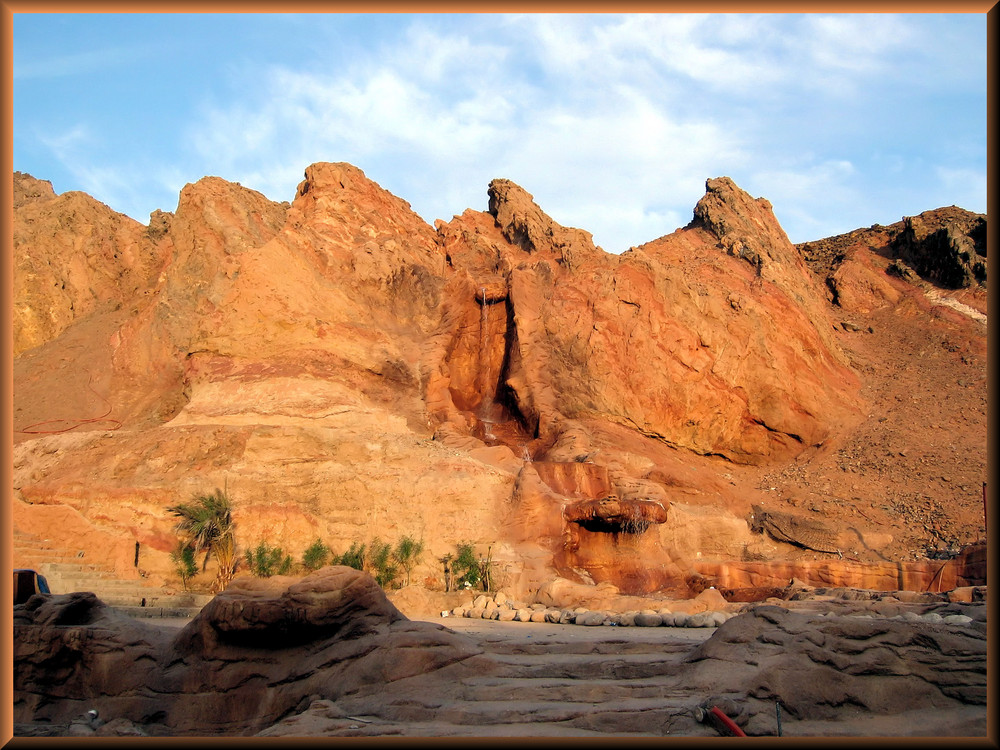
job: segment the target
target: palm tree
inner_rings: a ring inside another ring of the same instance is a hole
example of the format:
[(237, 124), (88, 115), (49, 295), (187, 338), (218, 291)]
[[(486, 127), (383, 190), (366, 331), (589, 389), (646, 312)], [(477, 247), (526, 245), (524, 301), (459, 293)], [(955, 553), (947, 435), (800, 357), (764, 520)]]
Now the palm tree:
[(219, 565), (219, 571), (215, 582), (212, 587), (213, 594), (225, 589), (234, 576), (238, 562), (235, 534), (235, 525), (232, 519), (231, 502), (227, 494), (217, 488), (214, 494), (195, 496), (193, 503), (171, 506), (168, 511), (181, 519), (174, 528), (198, 551), (205, 551), (203, 566), (204, 571), (210, 556), (214, 553)]

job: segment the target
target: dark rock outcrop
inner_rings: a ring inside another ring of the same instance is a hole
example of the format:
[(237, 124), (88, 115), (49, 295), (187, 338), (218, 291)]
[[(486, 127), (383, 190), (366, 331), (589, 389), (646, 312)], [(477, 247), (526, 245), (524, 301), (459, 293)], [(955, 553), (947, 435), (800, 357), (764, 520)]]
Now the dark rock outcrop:
[[(986, 704), (986, 628), (967, 624), (862, 616), (828, 615), (820, 618), (774, 606), (759, 606), (742, 616), (731, 618), (687, 658), (691, 668), (685, 671), (686, 685), (692, 690), (706, 689), (716, 703), (727, 701), (735, 710), (731, 717), (749, 734), (776, 735), (776, 702), (784, 714), (800, 721), (833, 719), (847, 709), (869, 715), (933, 712)], [(976, 725), (964, 727), (970, 736), (984, 732), (985, 715), (977, 715)]]
[(934, 281), (945, 287), (955, 289), (968, 287), (976, 283), (985, 284), (987, 280), (986, 216), (951, 207), (904, 218), (904, 229), (892, 242), (892, 252), (925, 279)]
[(357, 692), (376, 691), (394, 681), (431, 672), (479, 653), (478, 647), (468, 639), (436, 625), (409, 621), (387, 599), (372, 577), (351, 568), (331, 566), (303, 578), (237, 579), (179, 632), (132, 619), (104, 605), (93, 594), (37, 595), (14, 610), (14, 723), (69, 724), (92, 708), (107, 720), (122, 719), (149, 735), (252, 735), (293, 711), (304, 709), (313, 699), (334, 699)]
[(842, 278), (844, 266), (855, 262), (866, 251), (891, 261), (888, 271), (906, 280), (908, 269), (927, 280), (948, 288), (957, 289), (987, 282), (987, 216), (951, 206), (927, 211), (884, 226), (877, 224), (836, 236), (798, 244), (797, 248), (816, 275), (826, 280), (833, 291), (836, 304), (838, 289), (850, 283)]
[(667, 512), (661, 504), (654, 501), (622, 499), (615, 494), (596, 500), (584, 500), (568, 506), (564, 511), (567, 521), (579, 524), (592, 530), (608, 530), (614, 533), (641, 533), (651, 524), (664, 523), (667, 519)]

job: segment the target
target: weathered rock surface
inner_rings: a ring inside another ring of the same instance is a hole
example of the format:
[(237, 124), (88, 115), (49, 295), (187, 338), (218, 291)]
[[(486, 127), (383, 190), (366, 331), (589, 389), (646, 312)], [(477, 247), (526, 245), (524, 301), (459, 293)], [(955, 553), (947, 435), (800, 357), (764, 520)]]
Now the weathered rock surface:
[(731, 716), (749, 734), (777, 735), (775, 703), (780, 703), (782, 715), (799, 721), (830, 720), (844, 715), (846, 708), (866, 716), (923, 712), (938, 716), (939, 727), (927, 727), (931, 734), (983, 734), (985, 714), (975, 711), (964, 728), (945, 718), (947, 711), (986, 705), (986, 629), (937, 623), (919, 618), (907, 621), (867, 616), (832, 616), (817, 618), (773, 606), (761, 606), (720, 626), (714, 636), (696, 648), (687, 659), (692, 668), (684, 673), (691, 689), (710, 692), (708, 703), (730, 699), (739, 712)]
[(902, 232), (893, 239), (892, 247), (896, 256), (912, 267), (918, 274), (926, 279), (936, 281), (949, 288), (962, 288), (977, 284), (985, 284), (987, 280), (986, 216), (967, 212), (954, 207), (933, 212), (924, 212), (918, 216), (905, 218)]
[(335, 565), (300, 579), (238, 579), (179, 631), (149, 625), (120, 614), (87, 592), (34, 597), (14, 610), (15, 653), (14, 722), (69, 723), (92, 708), (102, 716), (130, 721), (150, 735), (252, 735), (316, 699), (336, 700), (352, 693), (378, 690), (395, 681), (430, 673), (478, 654), (480, 650), (470, 640), (432, 624), (409, 621), (392, 605), (370, 575)]
[(942, 560), (917, 560), (897, 562), (860, 562), (842, 559), (806, 560), (775, 562), (736, 561), (724, 563), (705, 563), (696, 565), (703, 585), (714, 585), (731, 591), (771, 587), (785, 588), (794, 580), (809, 581), (811, 585), (883, 591), (947, 592), (957, 588), (985, 585), (987, 545), (981, 544), (967, 546), (958, 555)]
[(90, 594), (38, 595), (15, 609), (15, 728), (17, 736), (408, 736), (717, 736), (715, 728), (697, 720), (700, 708), (719, 705), (750, 735), (776, 735), (775, 702), (781, 706), (784, 736), (984, 736), (986, 731), (986, 604), (904, 602), (892, 597), (863, 601), (831, 597), (787, 602), (788, 607), (754, 606), (739, 614), (715, 610), (726, 603), (714, 589), (698, 596), (709, 609), (691, 613), (647, 610), (613, 614), (581, 608), (553, 611), (557, 618), (527, 616), (551, 610), (529, 610), (499, 593), (484, 603), (494, 605), (495, 618), (448, 618), (449, 627), (405, 620), (369, 576), (334, 566), (301, 579), (238, 580), (181, 630), (144, 624), (113, 612)]
[[(14, 527), (23, 536), (50, 529), (46, 542), (101, 563), (117, 575), (177, 587), (169, 555), (176, 542), (168, 506), (226, 486), (243, 547), (266, 541), (298, 556), (318, 537), (341, 553), (354, 541), (408, 535), (426, 542), (414, 579), (431, 588), (444, 585), (437, 561), (463, 540), (492, 551), (498, 574), (521, 596), (559, 576), (580, 585), (612, 584), (624, 595), (697, 595), (715, 566), (746, 562), (807, 575), (840, 553), (861, 565), (891, 563), (981, 540), (985, 467), (985, 327), (959, 306), (986, 311), (979, 284), (932, 301), (922, 287), (886, 272), (896, 231), (878, 229), (852, 239), (840, 260), (790, 245), (767, 201), (750, 197), (727, 178), (710, 179), (690, 225), (618, 256), (604, 253), (584, 230), (561, 227), (509, 179), (489, 183), (487, 211), (470, 210), (432, 227), (350, 164), (310, 165), (291, 203), (277, 203), (234, 183), (210, 176), (185, 187), (173, 213), (155, 212), (146, 228), (81, 194), (54, 195), (49, 184), (20, 174), (15, 179)], [(752, 533), (745, 520), (753, 504), (821, 519), (848, 547), (814, 549)], [(71, 524), (50, 528), (56, 507)], [(613, 495), (619, 510), (598, 505)]]
[(50, 184), (19, 172), (14, 174), (14, 202), (17, 215), (13, 233), (13, 350), (16, 355), (52, 340), (76, 321), (95, 313), (119, 309), (149, 292), (166, 263), (165, 253), (148, 235), (144, 226), (80, 192), (71, 192), (56, 196)]

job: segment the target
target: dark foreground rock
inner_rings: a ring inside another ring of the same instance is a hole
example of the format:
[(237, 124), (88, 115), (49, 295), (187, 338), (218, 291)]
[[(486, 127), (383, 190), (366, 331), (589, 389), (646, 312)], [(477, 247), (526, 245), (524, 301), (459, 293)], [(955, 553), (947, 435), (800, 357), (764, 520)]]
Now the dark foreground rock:
[(868, 718), (921, 712), (923, 721), (906, 733), (985, 735), (987, 676), (985, 623), (957, 612), (957, 607), (942, 608), (942, 614), (880, 616), (868, 614), (814, 616), (775, 606), (760, 606), (728, 621), (689, 655), (690, 669), (685, 672), (687, 683), (693, 690), (704, 689), (709, 695), (708, 703), (724, 703), (747, 734), (776, 735), (779, 714), (792, 721), (844, 721), (862, 715)]
[[(51, 596), (37, 595), (14, 609), (14, 724), (41, 724), (75, 726), (74, 734), (89, 733), (78, 719), (92, 709), (100, 716), (127, 721), (129, 734), (138, 730), (150, 735), (251, 735), (317, 699), (335, 699), (367, 686), (381, 686), (417, 674), (426, 674), (480, 652), (472, 641), (434, 624), (408, 621), (387, 599), (372, 577), (350, 568), (337, 566), (323, 569), (303, 578), (238, 579), (178, 632), (123, 616), (87, 592)], [(91, 726), (94, 734), (107, 725)]]
[(238, 579), (179, 631), (126, 617), (89, 594), (37, 595), (14, 609), (14, 736), (474, 736), (717, 736), (716, 728), (698, 718), (716, 705), (749, 736), (986, 736), (986, 604), (831, 597), (749, 606), (714, 629), (669, 626), (658, 613), (646, 627), (609, 626), (577, 627), (547, 621), (493, 622), (457, 616), (454, 630), (435, 623), (408, 621), (367, 574), (337, 565), (302, 578)]

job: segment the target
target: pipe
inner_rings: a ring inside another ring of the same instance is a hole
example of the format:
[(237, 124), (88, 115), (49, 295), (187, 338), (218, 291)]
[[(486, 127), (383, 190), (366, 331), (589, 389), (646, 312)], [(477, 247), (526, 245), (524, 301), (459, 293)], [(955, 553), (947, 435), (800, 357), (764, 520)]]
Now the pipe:
[(716, 705), (709, 710), (707, 717), (721, 734), (729, 736), (746, 736), (742, 729), (719, 709)]

